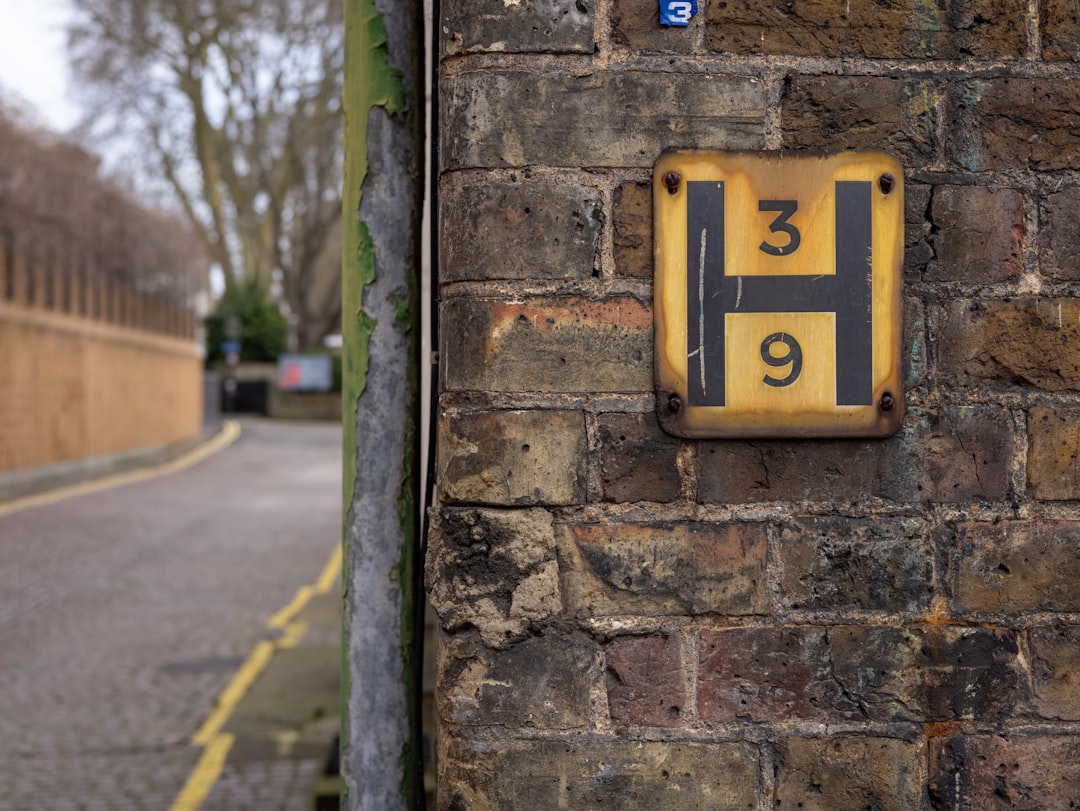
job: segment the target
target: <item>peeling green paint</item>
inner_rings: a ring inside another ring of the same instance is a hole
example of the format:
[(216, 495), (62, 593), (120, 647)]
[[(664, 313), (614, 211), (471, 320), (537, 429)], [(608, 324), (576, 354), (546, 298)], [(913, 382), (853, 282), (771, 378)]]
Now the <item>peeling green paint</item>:
[(359, 220), (362, 187), (368, 171), (367, 132), (369, 112), (375, 107), (381, 107), (393, 115), (406, 110), (406, 95), (400, 72), (389, 66), (386, 43), (386, 33), (382, 15), (375, 9), (373, 0), (345, 0), (346, 43), (344, 104), (346, 125), (345, 175), (343, 199), (343, 312), (356, 318), (343, 318), (343, 354), (356, 362), (347, 364), (343, 375), (344, 453), (344, 506), (346, 515), (351, 504), (355, 486), (356, 453), (355, 416), (359, 399), (365, 389), (368, 360), (368, 343), (375, 325), (363, 313), (363, 289), (375, 279), (374, 247), (366, 224)]
[[(348, 599), (348, 570), (347, 522), (355, 491), (357, 458), (356, 415), (360, 398), (365, 389), (369, 362), (369, 341), (377, 323), (363, 309), (363, 289), (375, 280), (375, 261), (374, 246), (367, 225), (359, 219), (362, 188), (368, 172), (367, 128), (370, 110), (378, 105), (395, 114), (405, 109), (405, 94), (400, 74), (389, 66), (384, 23), (372, 0), (345, 0), (345, 23), (346, 31), (344, 104), (346, 136), (345, 170), (343, 196), (343, 325), (343, 518), (342, 542), (344, 547), (343, 598)], [(350, 640), (343, 638), (342, 743), (350, 741), (348, 697), (352, 693), (348, 653)]]
[(395, 322), (399, 329), (407, 333), (411, 332), (413, 304), (409, 296), (395, 295), (393, 301), (395, 309)]

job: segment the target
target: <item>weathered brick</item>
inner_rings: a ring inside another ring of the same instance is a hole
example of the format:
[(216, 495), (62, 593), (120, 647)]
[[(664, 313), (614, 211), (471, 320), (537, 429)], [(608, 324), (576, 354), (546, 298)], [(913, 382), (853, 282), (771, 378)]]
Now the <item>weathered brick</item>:
[(659, 19), (660, 4), (651, 0), (614, 0), (611, 12), (612, 35), (614, 42), (640, 52), (659, 51), (667, 53), (685, 53), (693, 51), (696, 44), (695, 27), (693, 23), (689, 27), (661, 26)]
[(667, 147), (698, 148), (760, 149), (764, 143), (765, 100), (763, 83), (749, 76), (629, 72), (548, 73), (537, 71), (502, 71), (487, 69), (458, 75), (444, 83), (442, 91), (443, 170), (473, 167), (502, 167), (542, 164), (559, 167), (650, 167)]
[(659, 427), (655, 413), (644, 414), (605, 414), (598, 417), (597, 424), (600, 443), (600, 461), (603, 492), (605, 501), (622, 502), (643, 501), (670, 502), (679, 499), (681, 485), (677, 459), (681, 441), (663, 432)]
[(1028, 431), (1029, 445), (1027, 470), (1029, 494), (1038, 500), (1072, 500), (1080, 498), (1080, 466), (1077, 461), (1080, 454), (1080, 412), (1073, 408), (1056, 407), (1052, 408), (1031, 408), (1028, 418)]
[(450, 811), (470, 809), (609, 809), (617, 811), (651, 808), (667, 811), (697, 811), (701, 809), (757, 810), (760, 787), (759, 755), (755, 745), (740, 742), (714, 743), (645, 742), (628, 739), (613, 741), (579, 737), (558, 741), (470, 741), (459, 737), (441, 736), (438, 808)]
[(1080, 612), (1080, 589), (1075, 588), (1080, 579), (1080, 524), (1068, 521), (1002, 521), (997, 523), (967, 522), (956, 527), (951, 602), (954, 613), (1009, 613), (1035, 611)]
[(916, 612), (928, 610), (932, 594), (932, 552), (926, 537), (926, 521), (913, 516), (873, 519), (853, 519), (837, 516), (798, 518), (785, 525), (781, 531), (779, 547), (783, 568), (781, 594), (787, 608), (816, 610), (840, 608)]
[(443, 381), (447, 391), (646, 392), (652, 389), (652, 315), (650, 306), (630, 296), (614, 295), (599, 299), (576, 297), (531, 298), (518, 302), (460, 298), (443, 302), (441, 314)]
[(738, 615), (764, 613), (768, 604), (766, 576), (766, 537), (763, 528), (754, 525), (681, 522), (654, 524), (573, 524), (558, 530), (559, 552), (567, 609), (581, 616), (599, 616), (617, 614), (697, 615), (707, 613)]
[(735, 53), (806, 56), (935, 59), (992, 58), (1022, 57), (1026, 42), (1024, 18), (1027, 4), (1021, 0), (962, 0), (945, 4), (906, 0), (885, 4), (862, 0), (827, 0), (815, 2), (779, 0), (749, 3), (723, 2), (708, 5), (708, 46), (711, 50)]
[(1080, 61), (1080, 9), (1070, 0), (1039, 0), (1040, 20), (1040, 31), (1042, 38), (1042, 55), (1045, 60), (1059, 61), (1063, 60)]
[(650, 182), (630, 182), (619, 185), (613, 192), (613, 245), (616, 275), (637, 278), (652, 278), (654, 272), (653, 259), (653, 230), (652, 187)]
[(783, 145), (791, 149), (812, 148), (833, 150), (860, 149), (895, 152), (910, 164), (917, 165), (931, 161), (939, 150), (935, 124), (935, 87), (930, 81), (880, 77), (846, 76), (793, 76), (786, 88), (782, 102)]
[(920, 748), (914, 743), (900, 739), (850, 736), (781, 741), (777, 748), (779, 764), (777, 771), (775, 806), (783, 809), (796, 808), (805, 811), (910, 811), (921, 807), (923, 792), (921, 783)]
[(679, 726), (687, 701), (687, 687), (683, 669), (680, 638), (671, 634), (662, 635), (617, 637), (605, 649), (606, 685), (610, 715), (613, 721), (630, 724), (653, 726)]
[(1028, 698), (1018, 654), (1017, 635), (1014, 631), (937, 625), (896, 627), (840, 626), (829, 630), (831, 672), (868, 719), (880, 721), (898, 720), (934, 722), (976, 721), (982, 723), (1002, 721), (1017, 712)]
[(1080, 121), (1080, 89), (1076, 82), (1012, 77), (980, 80), (958, 83), (951, 88), (948, 114), (949, 154), (955, 163), (968, 171), (1019, 170), (1048, 171), (1080, 168), (1080, 141), (1074, 136)]
[(921, 277), (927, 266), (934, 257), (934, 251), (930, 243), (932, 229), (931, 224), (930, 205), (933, 187), (905, 181), (904, 191), (905, 195), (905, 233), (904, 267), (907, 273)]
[(561, 610), (555, 538), (550, 514), (540, 509), (508, 511), (443, 509), (433, 523), (426, 563), (426, 575), (431, 603), (445, 632), (474, 626), (488, 645), (499, 647), (506, 646)]
[(1080, 187), (1075, 186), (1049, 195), (1042, 201), (1038, 247), (1040, 273), (1048, 278), (1072, 281), (1080, 280), (1080, 252), (1076, 249), (1080, 242)]
[(931, 739), (929, 787), (931, 806), (936, 811), (997, 811), (1002, 808), (1017, 811), (1045, 811), (1080, 807), (1080, 737), (1063, 735), (1033, 735), (1011, 734), (1007, 738), (987, 735)]
[(443, 53), (449, 56), (463, 53), (490, 52), (592, 53), (594, 49), (593, 14), (593, 0), (528, 0), (524, 2), (507, 3), (502, 0), (445, 0), (441, 4), (440, 33)]
[(934, 259), (930, 261), (925, 276), (928, 281), (958, 281), (972, 283), (1000, 282), (1018, 277), (1023, 271), (1024, 215), (1024, 202), (1022, 194), (1012, 189), (969, 186), (939, 186), (934, 189), (930, 211), (934, 232), (930, 240), (934, 250)]
[(517, 728), (528, 726), (543, 729), (576, 729), (587, 725), (591, 685), (600, 673), (600, 650), (586, 635), (549, 633), (521, 641), (503, 650), (493, 650), (468, 637), (453, 637), (441, 646), (438, 671), (439, 692), (437, 696), (441, 718), (447, 723), (482, 726), (496, 725)]
[(602, 206), (597, 190), (581, 186), (534, 181), (468, 185), (445, 183), (440, 192), (440, 205), (444, 213), (440, 239), (440, 281), (523, 279), (561, 279), (590, 277), (594, 272), (603, 217)]
[(699, 499), (704, 503), (734, 503), (801, 500), (859, 502), (874, 496), (898, 502), (960, 503), (978, 500), (1000, 500), (1009, 492), (1009, 470), (1014, 451), (1013, 426), (1006, 410), (981, 406), (944, 408), (932, 413), (910, 408), (902, 432), (889, 440), (775, 441), (702, 441), (699, 446)]
[(903, 324), (903, 343), (902, 356), (905, 367), (904, 372), (904, 382), (905, 390), (910, 391), (921, 385), (926, 375), (928, 363), (927, 352), (926, 319), (922, 302), (910, 296), (904, 303)]
[(985, 381), (1049, 391), (1080, 390), (1080, 299), (1047, 297), (1000, 300), (955, 300), (947, 305), (944, 321), (938, 341), (939, 373), (949, 384), (965, 386)]
[(1022, 696), (1015, 632), (961, 627), (931, 627), (804, 626), (704, 630), (699, 637), (698, 708), (702, 720), (724, 722), (743, 720), (766, 724), (796, 718), (831, 723), (862, 721), (943, 722), (961, 720), (995, 721), (1012, 713)]
[(437, 452), (441, 499), (446, 503), (458, 502), (503, 505), (565, 505), (584, 502), (587, 440), (582, 413), (562, 411), (503, 411), (461, 414), (443, 414), (439, 424)]
[(757, 627), (700, 631), (698, 643), (699, 653), (697, 699), (699, 717), (704, 721), (727, 722), (742, 720), (767, 723), (790, 719), (832, 720), (862, 719), (862, 714), (856, 702), (846, 695), (838, 681), (830, 676), (828, 633), (824, 628), (789, 628)]
[(1039, 714), (1047, 720), (1080, 721), (1080, 625), (1033, 628), (1028, 633), (1035, 706)]

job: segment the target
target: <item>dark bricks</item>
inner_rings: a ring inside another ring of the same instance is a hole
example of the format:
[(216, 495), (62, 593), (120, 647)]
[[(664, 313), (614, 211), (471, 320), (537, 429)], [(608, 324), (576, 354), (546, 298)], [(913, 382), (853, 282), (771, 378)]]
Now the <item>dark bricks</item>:
[(1040, 715), (1047, 720), (1080, 721), (1080, 626), (1060, 626), (1033, 628), (1028, 632), (1035, 705)]
[(441, 652), (439, 664), (439, 708), (444, 720), (451, 723), (477, 726), (502, 725), (513, 727), (528, 726), (544, 729), (571, 729), (583, 727), (587, 724), (590, 689), (593, 679), (599, 673), (600, 657), (598, 646), (583, 635), (548, 635), (530, 638), (504, 650), (495, 651), (462, 637), (455, 637)]
[(592, 0), (532, 0), (528, 2), (506, 3), (501, 0), (454, 0), (441, 3), (440, 32), (443, 50), (446, 55), (487, 51), (492, 52), (591, 53), (594, 47)]
[(779, 541), (779, 553), (783, 566), (781, 589), (785, 605), (793, 609), (851, 609), (920, 612), (929, 608), (932, 591), (932, 554), (927, 537), (926, 520), (913, 516), (871, 519), (854, 519), (837, 516), (797, 518), (782, 528)]
[(784, 0), (765, 0), (752, 3), (730, 2), (708, 4), (708, 47), (715, 51), (735, 53), (806, 56), (934, 59), (993, 58), (1016, 58), (1023, 55), (1026, 42), (1023, 17), (1025, 9), (1024, 0), (961, 0), (949, 3), (947, 10), (940, 4), (905, 0), (884, 4), (861, 0), (828, 0), (824, 2), (788, 2)]
[(603, 214), (597, 190), (568, 184), (526, 181), (519, 183), (502, 183), (464, 186), (445, 184), (440, 193), (440, 204), (446, 214), (442, 219), (446, 224), (440, 233), (440, 281), (589, 278), (594, 272)]
[(821, 627), (744, 628), (702, 631), (699, 641), (698, 711), (703, 721), (775, 723), (795, 719), (832, 723), (863, 721), (893, 721), (996, 720), (1010, 714), (1021, 690), (1015, 632), (944, 626), (884, 627), (849, 626)]
[(483, 299), (452, 299), (442, 304), (442, 362), (445, 388), (449, 391), (646, 392), (652, 389), (652, 312), (649, 306), (630, 296), (612, 296), (598, 300), (570, 296), (554, 298), (529, 298), (522, 301), (495, 301)]
[(651, 167), (664, 148), (694, 148), (759, 149), (764, 143), (765, 96), (762, 82), (743, 76), (719, 75), (588, 72), (584, 74), (532, 72), (486, 70), (460, 74), (443, 89), (443, 168), (508, 167), (542, 164), (559, 167)]
[(932, 228), (930, 216), (930, 203), (933, 187), (921, 184), (905, 182), (905, 247), (904, 252), (905, 269), (909, 272), (914, 271), (921, 274), (934, 256), (934, 250), (930, 243)]
[(763, 613), (768, 605), (766, 575), (766, 536), (763, 528), (755, 525), (694, 522), (648, 524), (571, 524), (559, 532), (559, 554), (567, 610), (585, 616), (620, 614), (698, 615), (708, 613), (743, 615)]
[(787, 740), (776, 747), (779, 766), (777, 771), (775, 806), (783, 809), (794, 808), (806, 811), (908, 811), (920, 808), (924, 789), (921, 783), (920, 750), (915, 744), (901, 739), (851, 736)]
[(655, 413), (643, 414), (603, 414), (597, 420), (600, 443), (601, 476), (604, 500), (616, 502), (647, 501), (670, 502), (680, 498), (681, 482), (677, 461), (681, 441), (660, 431)]
[(956, 281), (979, 284), (1004, 281), (1018, 277), (1023, 272), (1024, 212), (1023, 196), (1015, 190), (1000, 188), (948, 186), (934, 188), (930, 209), (931, 221), (934, 233), (930, 240), (935, 256), (929, 263), (925, 277), (929, 281)]
[(443, 501), (501, 505), (574, 504), (584, 501), (586, 443), (584, 417), (580, 413), (564, 411), (505, 411), (465, 414), (444, 414), (439, 425), (437, 458)]
[(1080, 122), (1080, 87), (1076, 81), (1020, 78), (1002, 78), (963, 82), (952, 86), (948, 127), (951, 136), (950, 151), (952, 159), (961, 167), (970, 171), (1017, 169), (1044, 171), (1080, 168), (1080, 141), (1074, 137)]
[(1071, 521), (1002, 521), (994, 524), (977, 522), (962, 523), (956, 529), (951, 596), (953, 610), (959, 614), (978, 613), (1011, 613), (1035, 611), (1080, 612), (1080, 590), (1075, 586), (1080, 580), (1080, 525)]
[(765, 723), (794, 719), (827, 720), (861, 719), (863, 715), (857, 703), (844, 694), (841, 684), (830, 674), (828, 632), (823, 628), (760, 628), (702, 630), (698, 638), (699, 658), (697, 699), (699, 716), (702, 721), (728, 723), (738, 720)]
[[(688, 28), (661, 27), (655, 0), (449, 1), (441, 69), (441, 431), (438, 441), (440, 505), (428, 560), (429, 586), (441, 629), (439, 808), (792, 809), (812, 811), (986, 811), (1080, 806), (1080, 520), (1080, 40), (1080, 12), (1066, 0), (702, 0)], [(679, 439), (661, 431), (653, 406), (654, 165), (666, 149), (890, 152), (904, 166), (903, 424), (887, 439)]]
[(1003, 300), (956, 299), (948, 304), (939, 342), (939, 369), (943, 378), (954, 385), (969, 385), (985, 381), (1047, 391), (1070, 391), (1080, 389), (1080, 301), (1071, 297)]
[(710, 743), (619, 741), (576, 736), (556, 741), (513, 741), (496, 743), (455, 738), (443, 744), (440, 754), (440, 808), (456, 811), (468, 809), (586, 809), (690, 811), (701, 809), (724, 809), (728, 811), (755, 811), (761, 785), (759, 755), (754, 745), (740, 742)]
[(1080, 9), (1070, 0), (1039, 0), (1040, 18), (1040, 29), (1042, 36), (1042, 54), (1044, 59), (1059, 61), (1065, 60), (1080, 61)]
[(606, 680), (609, 709), (612, 720), (623, 723), (653, 726), (675, 726), (680, 724), (688, 696), (679, 638), (673, 635), (637, 637), (619, 637), (612, 641), (605, 650)]
[(929, 414), (910, 409), (902, 432), (886, 441), (833, 440), (829, 441), (702, 441), (699, 446), (699, 499), (704, 503), (725, 503), (816, 500), (853, 503), (874, 496), (893, 501), (954, 503), (1005, 498), (1009, 487), (1009, 469), (1014, 452), (1013, 427), (1007, 410), (989, 407), (951, 407)]
[(953, 811), (958, 807), (968, 811), (997, 811), (1005, 808), (1020, 811), (1042, 811), (1080, 807), (1080, 737), (1059, 735), (1036, 736), (1012, 734), (1008, 738), (988, 735), (934, 739), (930, 741), (930, 798), (933, 811)]
[(1048, 195), (1042, 204), (1039, 240), (1039, 270), (1045, 276), (1052, 279), (1074, 281), (1080, 280), (1080, 187), (1075, 186)]
[(785, 90), (782, 106), (783, 146), (789, 149), (859, 149), (892, 152), (903, 158), (905, 163), (916, 165), (927, 163), (935, 157), (939, 148), (935, 124), (935, 86), (927, 80), (899, 79), (881, 77), (793, 76)]

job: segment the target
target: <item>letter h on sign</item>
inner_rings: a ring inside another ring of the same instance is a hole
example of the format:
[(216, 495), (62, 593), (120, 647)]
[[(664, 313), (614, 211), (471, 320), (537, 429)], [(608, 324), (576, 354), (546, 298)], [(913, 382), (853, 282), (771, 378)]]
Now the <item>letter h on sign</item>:
[(824, 156), (686, 150), (664, 153), (655, 164), (653, 180), (655, 265), (654, 296), (655, 356), (658, 419), (664, 430), (683, 437), (764, 437), (887, 436), (899, 429), (903, 419), (901, 340), (903, 233), (903, 169), (895, 159), (882, 153), (847, 152)]
[[(798, 275), (740, 275), (725, 267), (725, 184), (721, 181), (693, 181), (687, 186), (687, 341), (689, 406), (724, 406), (726, 401), (726, 315), (745, 313), (831, 313), (835, 315), (836, 404), (842, 406), (871, 405), (873, 396), (872, 233), (870, 181), (836, 181), (835, 186), (835, 273)], [(787, 378), (766, 377), (765, 383), (779, 387), (793, 382), (801, 365), (801, 347), (792, 337), (776, 332), (762, 343), (761, 358), (769, 365), (797, 364)], [(789, 245), (778, 248), (766, 242), (760, 248), (774, 255), (786, 248), (793, 251), (799, 244), (799, 233), (785, 220), (795, 208), (794, 201), (762, 201), (760, 211), (781, 211), (774, 230), (788, 233)], [(777, 359), (770, 351), (771, 344), (780, 342), (789, 346), (788, 355)]]

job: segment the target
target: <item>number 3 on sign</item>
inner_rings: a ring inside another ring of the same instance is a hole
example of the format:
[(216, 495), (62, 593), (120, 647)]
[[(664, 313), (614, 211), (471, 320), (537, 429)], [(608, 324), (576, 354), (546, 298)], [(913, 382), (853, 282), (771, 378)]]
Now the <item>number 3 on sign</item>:
[(789, 222), (790, 218), (797, 210), (797, 201), (791, 200), (761, 200), (758, 205), (758, 210), (764, 212), (778, 212), (777, 216), (770, 225), (770, 232), (787, 234), (788, 240), (787, 245), (774, 245), (764, 240), (758, 248), (763, 252), (772, 256), (781, 256), (795, 252), (801, 243), (801, 235), (799, 231), (793, 224)]
[(698, 12), (697, 0), (660, 0), (660, 21), (662, 25), (682, 27), (688, 27), (691, 18)]

